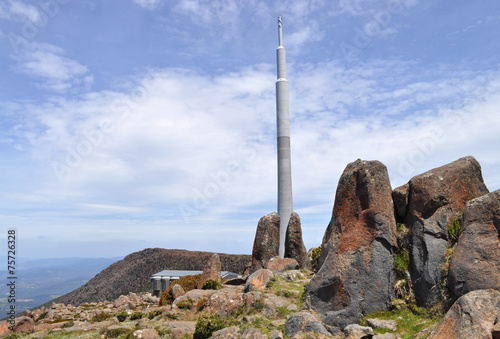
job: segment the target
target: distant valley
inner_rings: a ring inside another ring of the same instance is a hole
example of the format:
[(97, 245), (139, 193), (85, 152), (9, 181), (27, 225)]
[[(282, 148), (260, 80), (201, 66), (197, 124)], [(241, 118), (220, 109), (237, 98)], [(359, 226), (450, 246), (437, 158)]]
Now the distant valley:
[[(21, 263), (17, 269), (16, 296), (16, 310), (20, 312), (40, 305), (74, 290), (83, 285), (104, 269), (123, 258), (119, 257), (115, 258), (78, 258), (44, 259), (34, 260)], [(0, 286), (0, 318), (3, 318), (9, 306), (7, 299), (8, 293), (7, 285), (2, 283)], [(6, 282), (8, 276), (6, 271), (0, 271), (0, 277), (1, 281)]]

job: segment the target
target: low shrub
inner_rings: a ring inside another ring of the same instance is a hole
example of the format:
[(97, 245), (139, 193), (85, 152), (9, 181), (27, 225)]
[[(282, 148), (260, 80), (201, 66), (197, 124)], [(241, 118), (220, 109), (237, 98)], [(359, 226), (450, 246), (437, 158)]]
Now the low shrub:
[(99, 322), (104, 321), (110, 318), (111, 316), (110, 314), (103, 312), (100, 313), (95, 315), (94, 315), (90, 321), (93, 322)]
[(219, 281), (209, 278), (203, 282), (202, 287), (203, 290), (217, 290), (222, 288), (222, 286)]
[(195, 331), (193, 335), (193, 339), (207, 339), (211, 337), (213, 333), (225, 327), (224, 320), (216, 313), (212, 314), (210, 313), (202, 312), (198, 317), (195, 327)]
[(154, 310), (148, 313), (148, 318), (151, 320), (157, 316), (162, 314), (163, 312), (163, 310), (161, 309), (158, 309)]
[(177, 307), (181, 309), (191, 309), (193, 302), (193, 300), (192, 299), (188, 299), (186, 300), (182, 300), (177, 303)]
[(75, 321), (71, 320), (67, 322), (60, 327), (62, 328), (69, 328), (74, 326), (74, 322)]
[(196, 289), (201, 279), (201, 274), (198, 275), (190, 275), (182, 277), (177, 280), (172, 282), (167, 289), (163, 292), (159, 302), (159, 306), (170, 304), (174, 301), (172, 293), (172, 288), (177, 284), (183, 288), (186, 293), (191, 290)]
[(448, 225), (448, 238), (450, 242), (450, 246), (454, 246), (457, 242), (462, 230), (461, 223), (459, 219), (455, 219), (452, 223)]
[(321, 255), (321, 251), (322, 247), (321, 245), (312, 249), (311, 258), (311, 268), (314, 273), (318, 273), (317, 272), (319, 268), (319, 259)]
[(139, 311), (137, 311), (133, 312), (130, 316), (130, 320), (135, 320), (142, 319), (144, 317), (144, 313)]
[(119, 322), (124, 322), (128, 316), (128, 313), (126, 311), (122, 311), (120, 312), (115, 315), (117, 318)]

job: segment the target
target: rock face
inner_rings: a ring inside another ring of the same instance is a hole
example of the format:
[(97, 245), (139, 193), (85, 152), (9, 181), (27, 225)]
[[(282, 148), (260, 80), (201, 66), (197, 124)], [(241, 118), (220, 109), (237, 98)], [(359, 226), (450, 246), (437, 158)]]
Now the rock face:
[(482, 338), (486, 339), (497, 338), (497, 329), (495, 326), (500, 318), (500, 292), (493, 290), (478, 290), (469, 293), (459, 298), (428, 337), (430, 339), (452, 338), (459, 339)]
[(324, 320), (326, 324), (343, 327), (357, 322), (362, 315), (378, 310), (388, 308), (392, 299), (394, 278), (393, 265), (393, 249), (396, 245), (396, 226), (391, 188), (386, 167), (378, 161), (363, 161), (359, 159), (346, 167), (339, 181), (337, 189), (332, 218), (323, 238), (320, 268), (309, 284), (305, 302), (306, 306), (316, 311), (327, 314)]
[[(261, 218), (259, 221), (253, 247), (252, 256), (252, 262), (250, 268), (250, 272), (254, 272), (259, 269), (264, 268), (268, 268), (268, 262), (273, 258), (279, 256), (279, 237), (280, 217), (275, 211)], [(301, 268), (310, 269), (310, 260), (308, 256), (307, 251), (303, 242), (300, 219), (297, 213), (293, 212), (287, 229), (285, 244), (285, 258), (296, 259)]]
[(486, 289), (500, 289), (500, 189), (491, 193), (472, 200), (467, 203), (464, 212), (462, 231), (451, 261), (448, 279), (448, 286), (457, 298), (473, 290)]
[(311, 265), (306, 248), (303, 241), (300, 218), (296, 212), (293, 212), (290, 219), (287, 230), (286, 234), (285, 247), (285, 258), (291, 258), (295, 259), (299, 263), (300, 267), (306, 269), (310, 269)]
[(214, 253), (210, 258), (206, 265), (205, 266), (199, 283), (198, 288), (201, 288), (204, 282), (208, 279), (212, 279), (219, 282), (221, 281), (221, 264), (218, 253)]
[(468, 156), (446, 165), (429, 171), (414, 177), (409, 181), (408, 204), (406, 208), (405, 223), (411, 230), (412, 235), (411, 239), (412, 245), (411, 259), (412, 265), (412, 278), (416, 299), (419, 306), (431, 307), (440, 299), (443, 292), (442, 282), (445, 275), (443, 264), (445, 260), (445, 252), (448, 247), (448, 225), (462, 213), (467, 201), (488, 193), (488, 190), (484, 184), (479, 163), (473, 157)]
[(259, 269), (264, 268), (269, 260), (274, 257), (279, 255), (279, 237), (280, 217), (275, 211), (261, 218), (258, 224), (252, 252), (252, 257), (251, 272), (254, 272)]

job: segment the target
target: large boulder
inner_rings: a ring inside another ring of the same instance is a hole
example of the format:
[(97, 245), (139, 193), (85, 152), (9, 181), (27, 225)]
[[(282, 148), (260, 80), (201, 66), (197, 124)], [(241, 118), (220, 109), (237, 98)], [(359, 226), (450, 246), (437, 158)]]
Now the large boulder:
[(216, 281), (221, 282), (221, 264), (219, 256), (216, 252), (210, 258), (204, 268), (199, 284), (198, 283), (198, 288), (202, 288), (203, 283), (208, 279), (212, 279)]
[(279, 255), (279, 239), (280, 217), (275, 211), (261, 218), (258, 224), (253, 246), (251, 267), (250, 271), (254, 272), (259, 269), (265, 268), (268, 261), (272, 258)]
[(273, 272), (267, 269), (259, 269), (248, 277), (246, 282), (244, 291), (246, 292), (250, 292), (256, 290), (265, 290), (267, 284), (274, 275)]
[(469, 338), (486, 339), (497, 338), (500, 333), (498, 326), (500, 318), (500, 292), (495, 290), (479, 290), (471, 292), (459, 298), (449, 310), (445, 316), (430, 334), (428, 339), (446, 339), (450, 338), (459, 339), (471, 339)]
[(467, 203), (464, 211), (462, 231), (451, 261), (448, 279), (448, 286), (457, 298), (473, 290), (488, 289), (500, 289), (500, 189), (493, 192), (472, 200)]
[(301, 227), (301, 223), (299, 215), (295, 212), (293, 212), (290, 219), (287, 230), (286, 234), (285, 247), (285, 258), (291, 258), (296, 259), (302, 269), (311, 269), (311, 263), (305, 246), (303, 240)]
[(326, 315), (324, 322), (330, 325), (343, 327), (356, 322), (364, 314), (388, 308), (392, 299), (394, 278), (393, 265), (393, 255), (396, 244), (396, 226), (391, 187), (386, 167), (378, 161), (363, 161), (359, 159), (346, 167), (338, 183), (332, 217), (323, 239), (319, 270), (312, 279), (308, 287), (305, 302), (306, 306)]
[(467, 201), (488, 193), (482, 177), (481, 168), (478, 162), (473, 157), (468, 156), (441, 167), (434, 169), (414, 177), (409, 181), (408, 204), (406, 208), (405, 223), (411, 230), (412, 249), (411, 253), (412, 281), (418, 306), (432, 307), (439, 301), (444, 293), (444, 284), (445, 272), (444, 268), (445, 254), (448, 247), (448, 225), (461, 215)]
[[(258, 224), (252, 252), (252, 260), (248, 274), (262, 268), (268, 268), (269, 261), (273, 258), (279, 256), (279, 239), (280, 217), (275, 211), (261, 218)], [(287, 229), (285, 243), (285, 258), (296, 259), (301, 268), (310, 269), (311, 265), (303, 240), (302, 235), (301, 224), (299, 215), (293, 211)]]

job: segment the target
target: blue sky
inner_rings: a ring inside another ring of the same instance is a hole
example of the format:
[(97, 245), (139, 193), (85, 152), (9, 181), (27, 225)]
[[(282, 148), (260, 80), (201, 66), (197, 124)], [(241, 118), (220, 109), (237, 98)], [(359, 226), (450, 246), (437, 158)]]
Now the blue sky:
[(116, 257), (149, 247), (159, 247), (250, 254), (258, 218), (276, 210), (275, 55), (277, 44), (277, 17), (282, 15), (290, 91), (294, 208), (301, 217), (306, 248), (319, 245), (331, 216), (337, 182), (345, 166), (356, 159), (379, 160), (387, 166), (393, 188), (407, 182), (413, 176), (471, 154), (481, 163), (485, 182), (491, 191), (500, 189), (500, 70), (500, 5), (499, 1), (432, 0), (291, 0), (278, 2), (251, 0), (85, 0), (5, 0), (0, 3), (0, 219), (6, 240), (6, 229), (16, 228), (21, 257)]

